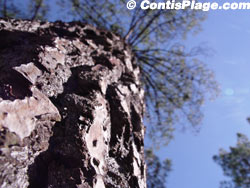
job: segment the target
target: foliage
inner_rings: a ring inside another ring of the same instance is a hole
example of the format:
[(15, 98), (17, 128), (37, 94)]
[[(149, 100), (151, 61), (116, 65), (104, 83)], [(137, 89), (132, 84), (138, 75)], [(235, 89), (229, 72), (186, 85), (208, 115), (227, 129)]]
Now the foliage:
[(165, 188), (166, 180), (166, 179), (168, 175), (171, 170), (171, 161), (167, 159), (163, 162), (161, 162), (159, 158), (152, 152), (154, 151), (150, 149), (146, 149), (148, 150), (145, 150), (145, 155), (147, 166), (147, 187), (150, 188)]
[(224, 150), (220, 150), (219, 155), (214, 156), (214, 158), (215, 162), (219, 164), (222, 168), (224, 172), (225, 175), (230, 177), (232, 180), (232, 182), (229, 182), (225, 181), (221, 183), (221, 187), (224, 188), (249, 188), (250, 186), (250, 142), (246, 136), (242, 134), (237, 134), (238, 140), (237, 145), (234, 147), (230, 147), (230, 151), (228, 152)]

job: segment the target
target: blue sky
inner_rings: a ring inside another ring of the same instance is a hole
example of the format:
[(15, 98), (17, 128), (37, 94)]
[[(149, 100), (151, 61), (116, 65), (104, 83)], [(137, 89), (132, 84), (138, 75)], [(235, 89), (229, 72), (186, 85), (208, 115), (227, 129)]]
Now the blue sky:
[(203, 110), (205, 116), (202, 124), (200, 133), (196, 135), (190, 131), (182, 132), (175, 132), (175, 138), (166, 148), (162, 148), (158, 153), (162, 159), (167, 157), (173, 160), (173, 170), (168, 178), (167, 187), (170, 188), (218, 188), (220, 180), (226, 180), (220, 167), (212, 160), (212, 156), (218, 153), (219, 149), (223, 148), (227, 149), (236, 144), (236, 133), (240, 132), (250, 136), (250, 124), (247, 123), (246, 119), (250, 114), (250, 21), (250, 11), (245, 10), (229, 11), (209, 11), (207, 20), (202, 24), (203, 30), (198, 35), (190, 37), (186, 42), (187, 46), (191, 47), (199, 44), (205, 42), (215, 51), (214, 55), (203, 59), (210, 69), (214, 70), (216, 78), (220, 85), (221, 89), (221, 95), (213, 102), (209, 101), (204, 105)]

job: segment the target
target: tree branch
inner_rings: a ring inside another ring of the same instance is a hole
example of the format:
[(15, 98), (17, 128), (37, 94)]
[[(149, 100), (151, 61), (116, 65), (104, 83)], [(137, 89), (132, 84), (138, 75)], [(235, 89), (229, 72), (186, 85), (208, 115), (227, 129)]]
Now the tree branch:
[[(142, 15), (140, 15), (142, 16), (138, 18), (136, 22), (135, 19), (138, 15), (134, 14), (133, 17), (132, 22), (131, 20), (131, 25), (128, 32), (127, 33), (124, 38), (126, 42), (127, 41), (128, 41), (129, 38), (139, 24), (141, 24), (141, 23), (145, 17), (145, 15), (146, 17), (149, 11), (145, 11), (146, 13)], [(136, 10), (135, 13), (137, 12)], [(136, 23), (133, 23), (134, 22)]]
[(33, 16), (31, 17), (31, 21), (34, 21), (35, 20), (42, 5), (43, 1), (44, 0), (38, 0), (37, 2), (36, 0), (35, 10)]
[(129, 43), (133, 46), (134, 42), (136, 42), (137, 39), (141, 37), (141, 35), (145, 34), (144, 33), (151, 25), (161, 14), (162, 11), (160, 10), (159, 9), (158, 13), (155, 14), (144, 27), (139, 34), (138, 34), (132, 39), (130, 40), (133, 40)]

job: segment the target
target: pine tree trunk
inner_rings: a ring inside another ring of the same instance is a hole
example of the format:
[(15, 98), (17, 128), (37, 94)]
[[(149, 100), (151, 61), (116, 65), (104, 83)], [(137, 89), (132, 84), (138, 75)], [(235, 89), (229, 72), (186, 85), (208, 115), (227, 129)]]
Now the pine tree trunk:
[(86, 188), (139, 187), (146, 187), (144, 152), (144, 127), (142, 123), (142, 118), (144, 109), (143, 98), (143, 91), (139, 79), (139, 69), (134, 60), (131, 51), (119, 37), (107, 31), (99, 30), (79, 22), (66, 23), (58, 22), (52, 23), (15, 20), (0, 20), (0, 188), (43, 188), (47, 187), (54, 188)]

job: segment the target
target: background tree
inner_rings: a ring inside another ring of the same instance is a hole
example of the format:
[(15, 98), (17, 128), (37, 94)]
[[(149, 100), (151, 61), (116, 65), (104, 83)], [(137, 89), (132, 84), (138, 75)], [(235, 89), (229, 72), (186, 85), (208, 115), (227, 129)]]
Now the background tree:
[(166, 184), (166, 179), (169, 174), (169, 173), (171, 170), (171, 161), (168, 159), (162, 162), (160, 160), (154, 153), (152, 149), (146, 149), (145, 152), (146, 161), (147, 165), (147, 186), (150, 188), (164, 188)]
[(242, 134), (237, 134), (238, 142), (237, 140), (237, 145), (234, 147), (230, 147), (230, 151), (226, 151), (222, 149), (220, 150), (219, 154), (213, 157), (216, 163), (217, 163), (222, 167), (224, 174), (232, 179), (232, 181), (225, 181), (221, 182), (221, 188), (249, 188), (250, 186), (250, 142), (246, 136)]

